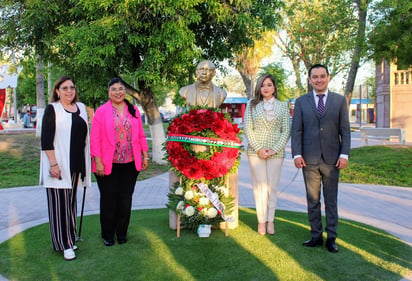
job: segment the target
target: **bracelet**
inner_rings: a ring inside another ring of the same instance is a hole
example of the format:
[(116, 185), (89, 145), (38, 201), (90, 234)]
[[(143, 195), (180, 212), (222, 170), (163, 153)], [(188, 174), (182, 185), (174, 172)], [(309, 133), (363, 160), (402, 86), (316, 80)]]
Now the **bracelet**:
[(53, 167), (58, 166), (58, 163), (56, 163), (52, 165), (51, 164), (50, 168)]
[(145, 160), (150, 160), (150, 158), (142, 158)]

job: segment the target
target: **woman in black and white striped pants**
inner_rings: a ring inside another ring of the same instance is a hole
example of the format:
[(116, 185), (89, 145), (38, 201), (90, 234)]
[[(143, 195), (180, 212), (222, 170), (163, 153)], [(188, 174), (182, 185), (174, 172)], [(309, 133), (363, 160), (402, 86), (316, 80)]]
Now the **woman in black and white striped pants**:
[(77, 102), (78, 94), (72, 78), (64, 75), (56, 81), (49, 104), (44, 111), (41, 127), (41, 148), (40, 181), (46, 188), (52, 247), (56, 251), (62, 251), (66, 260), (72, 260), (76, 258), (74, 251), (77, 247), (76, 244), (77, 192), (78, 185), (89, 187), (91, 183), (90, 178), (90, 155), (87, 112), (84, 104)]

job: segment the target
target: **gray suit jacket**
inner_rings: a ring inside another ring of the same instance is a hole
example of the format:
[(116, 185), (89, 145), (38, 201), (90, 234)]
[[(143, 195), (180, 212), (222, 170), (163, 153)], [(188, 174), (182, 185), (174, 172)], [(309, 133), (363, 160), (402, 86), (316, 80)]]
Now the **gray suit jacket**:
[(295, 105), (292, 123), (292, 132), (291, 136), (292, 150), (292, 155), (302, 155), (307, 164), (318, 164), (322, 156), (325, 162), (331, 165), (336, 163), (340, 154), (350, 154), (350, 145), (351, 141), (350, 132), (350, 126), (346, 98), (343, 96), (329, 91), (323, 114), (319, 116), (314, 98), (312, 92), (306, 94), (297, 99)]

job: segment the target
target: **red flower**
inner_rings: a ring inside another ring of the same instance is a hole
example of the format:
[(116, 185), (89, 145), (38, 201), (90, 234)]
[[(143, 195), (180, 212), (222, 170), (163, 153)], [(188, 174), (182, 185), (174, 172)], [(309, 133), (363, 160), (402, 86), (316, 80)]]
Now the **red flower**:
[[(185, 150), (182, 142), (169, 141), (166, 146), (166, 150), (169, 156), (168, 159), (174, 168), (181, 172), (185, 177), (198, 180), (203, 178), (208, 180), (226, 175), (233, 166), (239, 154), (239, 149), (233, 148), (223, 147), (221, 152), (217, 152), (208, 160), (198, 159), (190, 154), (190, 152)], [(168, 129), (168, 134), (175, 134), (190, 135), (196, 132), (201, 132), (208, 130), (212, 132), (222, 139), (237, 142), (241, 142), (237, 135), (240, 131), (236, 124), (232, 124), (228, 119), (226, 119), (224, 114), (208, 109), (200, 109), (198, 110), (193, 110), (173, 120)]]

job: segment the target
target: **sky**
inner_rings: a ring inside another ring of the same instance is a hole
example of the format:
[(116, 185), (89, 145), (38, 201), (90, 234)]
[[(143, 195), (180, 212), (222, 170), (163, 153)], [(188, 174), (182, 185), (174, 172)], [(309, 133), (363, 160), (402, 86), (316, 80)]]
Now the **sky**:
[[(287, 72), (288, 80), (288, 85), (294, 87), (296, 78), (294, 74), (292, 65), (289, 59), (283, 56), (275, 47), (273, 53), (270, 58), (265, 59), (262, 63), (263, 66), (274, 62), (276, 63), (280, 63)], [(373, 61), (368, 61), (360, 66), (356, 77), (354, 93), (360, 84), (364, 82), (367, 78), (375, 76), (375, 65)], [(347, 71), (343, 71), (333, 78), (329, 84), (329, 89), (336, 92), (344, 94), (343, 93), (349, 69)], [(307, 77), (302, 76), (302, 83)]]

